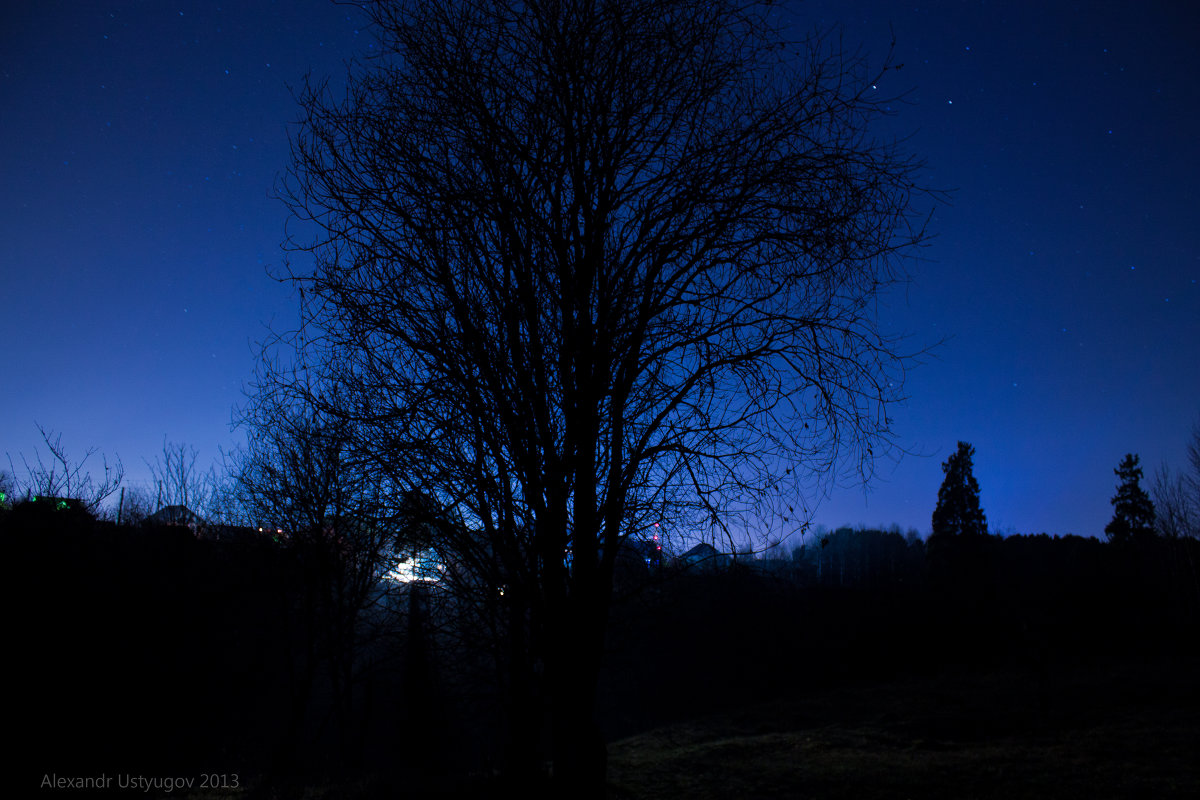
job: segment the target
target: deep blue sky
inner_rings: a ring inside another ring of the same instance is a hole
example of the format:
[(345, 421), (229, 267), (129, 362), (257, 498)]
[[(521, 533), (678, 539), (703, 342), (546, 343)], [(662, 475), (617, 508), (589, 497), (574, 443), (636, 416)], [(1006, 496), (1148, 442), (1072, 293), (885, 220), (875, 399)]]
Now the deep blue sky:
[[(1138, 452), (1150, 475), (1163, 462), (1182, 467), (1185, 442), (1200, 414), (1200, 66), (1197, 13), (1189, 3), (939, 2), (915, 5), (865, 1), (796, 3), (798, 16), (814, 25), (842, 24), (844, 41), (879, 61), (894, 32), (896, 70), (879, 87), (888, 94), (911, 90), (881, 133), (910, 135), (908, 148), (927, 160), (926, 183), (953, 192), (931, 221), (936, 237), (914, 265), (911, 286), (886, 298), (884, 324), (920, 345), (944, 340), (908, 378), (909, 403), (895, 414), (898, 443), (913, 454), (883, 465), (873, 487), (839, 490), (817, 507), (814, 522), (928, 528), (944, 461), (960, 439), (974, 443), (983, 504), (994, 531), (1100, 534), (1111, 513), (1114, 468), (1125, 452)], [(318, 0), (213, 2), (41, 2), (0, 11), (0, 417), (0, 453), (31, 453), (38, 442), (35, 421), (62, 432), (64, 445), (78, 454), (91, 445), (123, 459), (131, 485), (144, 485), (164, 438), (195, 445), (206, 463), (239, 438), (228, 426), (268, 326), (287, 327), (296, 315), (290, 290), (271, 281), (265, 269), (279, 263), (286, 212), (270, 191), (288, 162), (287, 125), (300, 114), (290, 92), (306, 73), (341, 76), (343, 60), (366, 52), (372, 40), (357, 11)]]

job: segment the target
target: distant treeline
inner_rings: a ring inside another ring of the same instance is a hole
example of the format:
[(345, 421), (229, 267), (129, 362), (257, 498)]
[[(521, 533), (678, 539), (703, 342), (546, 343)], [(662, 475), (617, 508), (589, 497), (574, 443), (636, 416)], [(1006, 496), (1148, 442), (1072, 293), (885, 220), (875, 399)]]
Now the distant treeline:
[(1198, 655), (1200, 644), (1200, 540), (1162, 537), (1116, 544), (1073, 535), (935, 536), (925, 540), (891, 531), (840, 528), (792, 550), (789, 557), (738, 560), (725, 570), (691, 571), (672, 577), (614, 609), (610, 708), (615, 709), (611, 732), (618, 736), (646, 726), (770, 699), (777, 695), (854, 680), (937, 674), (946, 669), (1011, 669), (1026, 677), (1034, 698), (1044, 705), (1074, 666), (1093, 659)]

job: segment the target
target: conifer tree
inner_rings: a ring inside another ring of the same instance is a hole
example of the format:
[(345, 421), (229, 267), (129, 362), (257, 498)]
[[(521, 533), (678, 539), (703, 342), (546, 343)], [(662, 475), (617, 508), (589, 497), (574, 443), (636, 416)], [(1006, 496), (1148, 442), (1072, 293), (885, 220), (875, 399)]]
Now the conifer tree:
[(1148, 495), (1140, 485), (1143, 472), (1139, 464), (1139, 457), (1135, 454), (1127, 454), (1113, 473), (1119, 478), (1116, 494), (1110, 499), (1114, 509), (1113, 519), (1105, 526), (1105, 533), (1111, 543), (1122, 543), (1146, 539), (1154, 536), (1155, 513), (1154, 506)]
[(985, 515), (980, 505), (980, 487), (973, 474), (973, 460), (974, 449), (970, 444), (960, 441), (955, 451), (942, 466), (945, 477), (938, 493), (938, 499), (932, 519), (932, 532), (933, 536), (948, 535), (987, 535), (987, 525)]

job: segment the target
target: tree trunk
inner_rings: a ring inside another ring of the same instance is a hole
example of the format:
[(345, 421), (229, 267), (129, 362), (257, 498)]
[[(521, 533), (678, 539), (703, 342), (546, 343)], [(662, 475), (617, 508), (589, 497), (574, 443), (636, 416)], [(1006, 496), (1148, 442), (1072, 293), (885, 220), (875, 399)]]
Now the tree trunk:
[(548, 667), (551, 671), (553, 780), (557, 796), (575, 798), (603, 798), (606, 785), (607, 749), (596, 718), (596, 707), (603, 627), (597, 627), (589, 620), (576, 620), (576, 625), (561, 629), (554, 660)]
[(508, 668), (504, 689), (505, 693), (506, 737), (503, 756), (505, 777), (511, 785), (518, 788), (530, 786), (539, 779), (539, 744), (541, 724), (540, 702), (530, 656), (524, 606), (514, 601), (509, 605)]

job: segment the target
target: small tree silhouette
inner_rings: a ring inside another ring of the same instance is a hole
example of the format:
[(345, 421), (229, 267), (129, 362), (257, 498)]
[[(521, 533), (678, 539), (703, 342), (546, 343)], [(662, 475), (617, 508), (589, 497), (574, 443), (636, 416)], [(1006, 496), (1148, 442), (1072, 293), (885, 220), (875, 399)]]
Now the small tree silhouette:
[(35, 450), (32, 463), (24, 454), (19, 454), (24, 471), (19, 471), (10, 454), (8, 459), (12, 474), (10, 490), (0, 487), (0, 491), (12, 491), (16, 499), (41, 497), (81, 501), (90, 515), (95, 515), (103, 502), (119, 488), (124, 475), (124, 469), (118, 457), (112, 465), (105, 456), (101, 456), (102, 478), (94, 478), (86, 464), (97, 451), (95, 447), (90, 448), (77, 460), (68, 454), (62, 442), (62, 434), (42, 426), (36, 425), (50, 457), (44, 457), (40, 450)]
[(974, 449), (970, 444), (960, 441), (957, 446), (957, 450), (942, 466), (945, 477), (938, 493), (937, 503), (932, 519), (932, 532), (934, 536), (959, 534), (964, 535), (987, 535), (987, 525), (985, 515), (980, 505), (980, 487), (973, 474), (973, 460)]
[(1157, 473), (1153, 491), (1156, 529), (1159, 535), (1169, 538), (1187, 538), (1200, 539), (1200, 419), (1193, 428), (1191, 439), (1187, 447), (1188, 464), (1182, 472), (1174, 473), (1164, 464)]
[(1111, 500), (1114, 510), (1113, 519), (1105, 526), (1105, 533), (1110, 542), (1117, 544), (1146, 539), (1154, 537), (1155, 512), (1154, 506), (1147, 493), (1141, 488), (1140, 483), (1143, 474), (1137, 454), (1127, 454), (1114, 472), (1120, 480), (1115, 494)]

